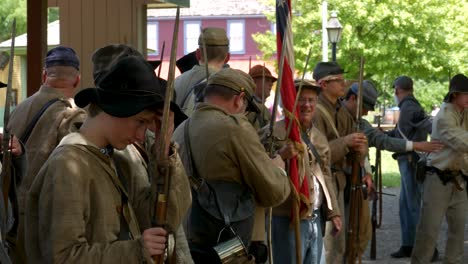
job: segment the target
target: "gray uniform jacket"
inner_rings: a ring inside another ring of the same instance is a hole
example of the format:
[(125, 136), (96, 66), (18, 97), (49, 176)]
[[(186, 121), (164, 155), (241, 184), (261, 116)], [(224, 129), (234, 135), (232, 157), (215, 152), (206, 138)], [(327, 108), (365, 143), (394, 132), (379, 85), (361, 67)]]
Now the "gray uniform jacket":
[[(205, 65), (195, 65), (192, 69), (184, 73), (175, 79), (174, 87), (176, 94), (176, 102), (184, 113), (190, 117), (194, 110), (195, 101), (195, 97), (193, 91), (193, 87), (202, 80), (206, 78), (206, 70)], [(208, 69), (211, 75), (214, 71), (213, 69)]]
[[(417, 100), (414, 96), (406, 96), (399, 104), (400, 112), (400, 116), (397, 125), (401, 131), (409, 140), (416, 141), (426, 141), (429, 133), (431, 133), (432, 127), (432, 120), (428, 118), (423, 109)], [(404, 138), (399, 132), (397, 127), (396, 128), (386, 133), (392, 137)]]
[(374, 147), (378, 149), (391, 151), (392, 152), (406, 152), (406, 140), (401, 138), (391, 137), (378, 129), (374, 128), (367, 120), (361, 119), (360, 125), (361, 131), (365, 134), (368, 139), (368, 143), (369, 147)]

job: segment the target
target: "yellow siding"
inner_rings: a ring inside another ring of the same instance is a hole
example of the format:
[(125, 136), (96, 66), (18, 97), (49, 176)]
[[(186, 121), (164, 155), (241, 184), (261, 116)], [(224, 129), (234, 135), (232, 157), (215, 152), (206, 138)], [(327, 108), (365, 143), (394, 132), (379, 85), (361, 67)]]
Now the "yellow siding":
[(146, 30), (145, 25), (138, 19), (147, 15), (140, 0), (57, 0), (59, 8), (61, 24), (60, 29), (60, 41), (62, 45), (70, 46), (76, 50), (81, 60), (81, 71), (82, 77), (81, 88), (90, 87), (93, 85), (91, 56), (96, 49), (109, 44), (121, 43), (131, 45), (140, 50), (146, 49), (146, 42), (143, 41), (142, 30)]
[[(14, 61), (13, 76), (12, 85), (13, 89), (16, 89), (18, 93), (18, 101), (22, 98), (21, 79), (21, 57), (19, 56), (15, 56)], [(0, 70), (0, 81), (4, 82), (6, 85), (8, 81), (8, 78), (9, 64), (2, 70)], [(6, 89), (2, 88), (1, 90), (0, 88), (0, 107), (2, 110), (5, 105), (6, 96), (5, 93)], [(3, 112), (1, 115), (3, 116)]]

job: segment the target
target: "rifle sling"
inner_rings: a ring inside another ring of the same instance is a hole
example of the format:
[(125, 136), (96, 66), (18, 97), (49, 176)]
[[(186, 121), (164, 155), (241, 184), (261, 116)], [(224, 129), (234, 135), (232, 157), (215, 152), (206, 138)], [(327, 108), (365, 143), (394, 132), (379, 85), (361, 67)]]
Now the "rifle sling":
[[(124, 205), (128, 203), (128, 199), (125, 193), (122, 190), (120, 191), (121, 195), (121, 199), (122, 211), (120, 214), (120, 229), (119, 233), (118, 240), (123, 241), (129, 240), (133, 239), (127, 220), (125, 218), (123, 211)], [(127, 182), (124, 176), (123, 177), (123, 172), (121, 167), (119, 161), (115, 159), (114, 155), (111, 155), (114, 164), (116, 169), (116, 173), (125, 191), (127, 191)], [(113, 154), (113, 148), (109, 151)]]
[(318, 152), (316, 148), (310, 140), (310, 139), (307, 134), (308, 133), (302, 132), (301, 133), (301, 137), (302, 139), (306, 144), (310, 150), (313, 154), (317, 163), (322, 164), (322, 161)]
[(30, 136), (32, 131), (37, 123), (38, 121), (44, 113), (51, 105), (60, 100), (59, 98), (54, 98), (46, 103), (36, 114), (28, 125), (23, 134), (20, 138), (20, 142), (21, 140), (25, 145)]
[(324, 115), (326, 120), (328, 121), (332, 128), (337, 138), (341, 137), (336, 127), (330, 114), (321, 104), (317, 104), (316, 106), (318, 110), (320, 110)]

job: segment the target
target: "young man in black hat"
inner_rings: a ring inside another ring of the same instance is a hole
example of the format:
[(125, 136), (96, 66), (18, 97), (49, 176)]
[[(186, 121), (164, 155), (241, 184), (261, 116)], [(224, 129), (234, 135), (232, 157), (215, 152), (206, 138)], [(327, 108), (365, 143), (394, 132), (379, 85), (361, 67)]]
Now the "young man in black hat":
[[(337, 196), (340, 215), (345, 216), (345, 201), (344, 192), (347, 181), (347, 177), (345, 172), (350, 171), (348, 166), (354, 155), (358, 154), (361, 159), (365, 158), (368, 149), (366, 136), (361, 132), (355, 132), (355, 123), (341, 103), (339, 99), (345, 95), (345, 88), (344, 71), (337, 63), (331, 62), (320, 62), (314, 67), (313, 76), (321, 88), (321, 92), (318, 98), (317, 109), (314, 118), (314, 124), (326, 137), (330, 146), (331, 152), (331, 165), (333, 176), (337, 184)], [(328, 222), (326, 228), (325, 237), (326, 263), (342, 263), (344, 258), (346, 249), (345, 232), (336, 228), (335, 224)], [(360, 228), (360, 239), (371, 234), (365, 228)], [(365, 248), (359, 244), (360, 254), (364, 252)]]
[[(148, 212), (154, 212), (154, 206), (147, 207), (149, 204), (141, 200), (140, 194), (142, 189), (150, 187), (152, 183), (159, 183), (161, 175), (153, 173), (151, 168), (155, 158), (153, 148), (156, 138), (159, 134), (152, 126), (146, 133), (145, 142), (135, 142), (124, 149), (115, 151), (113, 157), (114, 161), (120, 165), (123, 178), (123, 184), (127, 191), (140, 226), (140, 231), (153, 226), (153, 218), (148, 216)], [(174, 231), (177, 263), (189, 264), (192, 263), (188, 246), (181, 222), (191, 204), (190, 189), (189, 183), (181, 162), (179, 156), (176, 156), (175, 163), (176, 170), (171, 179), (171, 183), (169, 187), (169, 196), (167, 210), (168, 214), (167, 216), (168, 228)], [(144, 59), (143, 55), (131, 46), (120, 44), (111, 44), (96, 50), (92, 57), (93, 65), (93, 75), (97, 86), (104, 77), (117, 62), (124, 58), (133, 56)], [(170, 109), (173, 115), (175, 128), (186, 118), (186, 117), (175, 103), (171, 102)], [(159, 86), (155, 87), (158, 93), (163, 97), (165, 94), (167, 83), (165, 80), (158, 78)], [(146, 199), (155, 200), (155, 193), (150, 193)], [(160, 115), (158, 115), (156, 122), (160, 122)], [(172, 245), (172, 241), (170, 238), (168, 244)]]
[[(401, 176), (401, 189), (399, 201), (399, 208), (401, 235), (401, 246), (398, 250), (390, 255), (394, 258), (399, 258), (410, 257), (415, 239), (416, 227), (420, 217), (421, 193), (421, 185), (416, 181), (415, 169), (418, 158), (416, 153), (412, 151), (406, 151), (394, 154), (397, 160)], [(413, 81), (409, 76), (399, 76), (393, 83), (395, 100), (400, 110), (400, 116), (396, 128), (390, 131), (386, 132), (389, 136), (412, 141), (427, 141), (428, 134), (430, 133), (432, 128), (431, 121), (418, 101), (414, 96)]]
[(467, 187), (466, 181), (468, 177), (468, 78), (462, 74), (457, 74), (451, 79), (448, 93), (440, 109), (433, 122), (431, 138), (441, 141), (445, 146), (439, 153), (429, 153), (427, 163), (428, 169), (423, 186), (423, 192), (421, 216), (418, 224), (415, 242), (411, 258), (411, 264), (427, 263), (431, 260), (436, 244), (442, 220), (446, 217), (448, 224), (448, 233), (444, 263), (463, 263), (464, 234), (466, 222), (466, 214), (468, 210)]
[[(97, 88), (90, 88), (80, 91), (75, 97), (76, 104), (80, 107), (88, 107), (88, 116), (78, 132), (66, 135), (51, 155), (38, 174), (28, 194), (26, 216), (26, 252), (29, 260), (36, 263), (70, 262), (93, 263), (151, 263), (151, 256), (164, 254), (167, 232), (161, 228), (148, 228), (141, 234), (133, 208), (128, 199), (128, 195), (119, 178), (118, 165), (112, 159), (113, 148), (121, 150), (136, 141), (144, 141), (147, 128), (152, 124), (163, 104), (163, 98), (157, 93), (158, 81), (150, 65), (140, 58), (128, 57), (117, 62), (103, 78)], [(171, 158), (176, 154), (173, 148)]]

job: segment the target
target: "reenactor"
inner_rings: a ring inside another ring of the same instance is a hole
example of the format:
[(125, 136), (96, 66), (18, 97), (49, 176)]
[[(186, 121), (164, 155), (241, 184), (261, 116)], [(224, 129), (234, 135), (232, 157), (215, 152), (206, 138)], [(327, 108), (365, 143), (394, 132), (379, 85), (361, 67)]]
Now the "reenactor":
[[(300, 224), (301, 250), (302, 263), (320, 263), (323, 249), (322, 230), (322, 219), (331, 221), (337, 230), (340, 230), (342, 225), (338, 203), (335, 192), (335, 182), (330, 169), (331, 152), (326, 138), (312, 123), (320, 87), (314, 81), (303, 80), (301, 91), (298, 98), (299, 119), (302, 139), (300, 146), (287, 142), (285, 120), (276, 122), (273, 136), (278, 139), (278, 153), (284, 161), (288, 160), (296, 156), (299, 161), (299, 171), (307, 177), (310, 190), (310, 197), (306, 197), (310, 203), (307, 214), (301, 217)], [(290, 218), (293, 195), (290, 195), (286, 201), (273, 209), (272, 229), (273, 261), (277, 263), (295, 263), (296, 258), (295, 232), (290, 228), (291, 222)], [(262, 139), (267, 136), (269, 129), (264, 127)], [(301, 86), (301, 80), (296, 80), (295, 85), (296, 90)]]
[(79, 60), (74, 50), (68, 47), (60, 46), (50, 50), (47, 54), (42, 77), (43, 83), (37, 92), (18, 105), (12, 112), (8, 126), (12, 134), (16, 135), (25, 146), (27, 164), (23, 178), (19, 184), (18, 191), (19, 222), (15, 252), (16, 263), (24, 263), (24, 228), (23, 224), (26, 194), (40, 169), (62, 138), (69, 133), (77, 130), (75, 124), (83, 121), (85, 117), (85, 111), (76, 107), (73, 101), (73, 96), (77, 91), (80, 80)]
[(415, 243), (411, 258), (411, 263), (428, 263), (433, 255), (442, 221), (445, 217), (449, 226), (444, 263), (463, 263), (464, 235), (468, 205), (467, 192), (468, 166), (468, 78), (462, 74), (457, 74), (451, 79), (448, 93), (445, 98), (440, 110), (433, 120), (431, 138), (442, 142), (445, 146), (441, 151), (430, 153), (427, 158), (427, 171), (423, 186), (423, 191), (421, 215), (417, 228)]
[[(387, 135), (382, 131), (373, 127), (366, 119), (362, 118), (359, 121), (359, 128), (367, 136), (369, 147), (373, 147), (394, 152), (415, 151), (431, 152), (440, 150), (443, 145), (438, 142), (414, 142), (399, 138), (394, 138)], [(362, 86), (362, 105), (361, 110), (362, 116), (366, 116), (369, 111), (374, 111), (378, 95), (378, 93), (372, 82), (368, 80), (364, 80)], [(353, 83), (342, 101), (351, 118), (356, 122), (357, 103), (358, 87), (358, 83)], [(369, 236), (361, 237), (362, 246), (364, 249), (371, 237)], [(368, 202), (361, 205), (366, 208), (362, 211), (366, 212), (370, 211)], [(370, 218), (364, 222), (370, 225)], [(367, 167), (366, 172), (370, 172), (372, 170)], [(368, 163), (366, 160), (366, 166)]]
[[(399, 198), (399, 208), (401, 235), (401, 246), (398, 251), (391, 254), (391, 257), (398, 258), (410, 257), (412, 252), (416, 230), (416, 226), (420, 217), (421, 193), (421, 184), (416, 180), (415, 168), (419, 157), (415, 151), (405, 151), (403, 152), (398, 152), (393, 155), (397, 160), (401, 176), (401, 190)], [(431, 121), (418, 101), (413, 94), (413, 82), (411, 78), (407, 76), (400, 76), (394, 80), (393, 84), (395, 100), (402, 114), (399, 118), (397, 125), (393, 130), (386, 132), (389, 136), (407, 140), (408, 141), (427, 141), (427, 137), (432, 128)], [(437, 258), (437, 251), (435, 248), (434, 253), (434, 258)]]
[[(178, 127), (174, 133), (174, 139), (179, 145), (187, 173), (191, 178), (193, 199), (192, 207), (187, 218), (187, 237), (194, 263), (220, 263), (220, 258), (216, 255), (222, 255), (224, 259), (232, 256), (232, 251), (225, 252), (225, 245), (232, 243), (239, 246), (227, 247), (237, 249), (246, 254), (252, 235), (255, 206), (268, 207), (279, 205), (290, 195), (290, 185), (284, 169), (284, 163), (279, 155), (270, 160), (255, 130), (243, 113), (250, 108), (257, 110), (253, 101), (253, 92), (255, 85), (251, 77), (242, 71), (226, 68), (210, 76), (206, 86), (204, 102), (198, 104), (192, 116)], [(247, 257), (245, 261), (254, 261)]]
[[(355, 132), (355, 123), (353, 119), (345, 109), (339, 99), (345, 95), (345, 81), (343, 75), (344, 71), (337, 63), (331, 62), (320, 62), (315, 67), (313, 73), (313, 77), (318, 83), (322, 90), (318, 97), (317, 110), (314, 117), (314, 125), (324, 134), (328, 141), (331, 151), (331, 169), (336, 183), (338, 203), (339, 210), (346, 216), (344, 191), (347, 184), (347, 178), (346, 174), (349, 174), (349, 164), (353, 159), (352, 155), (357, 155), (363, 159), (367, 154), (368, 149), (366, 136), (361, 132)], [(326, 259), (327, 263), (343, 263), (346, 249), (345, 232), (340, 232), (333, 223), (328, 222), (326, 227), (325, 240)], [(370, 226), (368, 231), (366, 228), (361, 228), (359, 238), (370, 236)], [(368, 186), (372, 184), (370, 176), (364, 179)], [(362, 254), (365, 249), (361, 245), (357, 245)], [(368, 216), (362, 215), (363, 219), (367, 222)]]
[[(160, 84), (150, 65), (140, 58), (132, 56), (118, 61), (102, 79), (96, 88), (83, 89), (75, 97), (75, 102), (80, 107), (88, 107), (88, 116), (78, 132), (72, 133), (64, 137), (39, 172), (28, 194), (26, 216), (26, 253), (31, 261), (40, 263), (63, 262), (78, 260), (87, 263), (118, 262), (122, 261), (132, 263), (151, 262), (151, 256), (164, 254), (167, 231), (159, 227), (146, 228), (141, 235), (133, 204), (138, 201), (129, 202), (129, 197), (119, 177), (119, 164), (112, 159), (114, 149), (122, 150), (135, 141), (144, 142), (147, 129), (160, 114), (164, 102), (158, 91)], [(170, 169), (171, 177), (180, 172), (175, 161), (177, 155), (175, 147), (171, 146)], [(153, 206), (155, 201), (147, 198), (153, 196), (151, 188), (141, 188), (139, 198)], [(148, 218), (151, 212), (147, 210)]]
[(270, 120), (271, 113), (265, 105), (265, 100), (270, 94), (273, 84), (276, 82), (277, 78), (272, 75), (269, 69), (264, 66), (260, 65), (255, 65), (249, 70), (249, 74), (254, 81), (255, 85), (254, 103), (256, 104), (260, 111), (260, 113), (248, 112), (247, 117), (256, 129), (260, 129), (269, 124)]
[[(369, 147), (375, 147), (379, 149), (394, 152), (416, 151), (421, 152), (432, 152), (440, 150), (443, 146), (440, 142), (435, 141), (429, 142), (424, 141), (420, 142), (415, 142), (399, 138), (391, 137), (378, 129), (373, 127), (366, 119), (362, 118), (360, 121), (360, 128), (367, 138)], [(369, 111), (374, 111), (378, 96), (377, 90), (372, 82), (368, 80), (363, 80), (363, 90), (362, 116), (366, 116)], [(344, 98), (343, 103), (346, 108), (353, 117), (356, 117), (357, 105), (358, 84), (354, 82)]]
[[(192, 69), (184, 73), (175, 79), (174, 87), (176, 94), (176, 102), (187, 116), (190, 116), (194, 110), (196, 98), (196, 94), (203, 93), (194, 87), (204, 81), (206, 82), (207, 75), (210, 75), (222, 69), (230, 59), (229, 46), (229, 40), (224, 29), (213, 27), (209, 28), (204, 28), (199, 36), (198, 43), (199, 47), (196, 51), (196, 56), (199, 62), (199, 65), (194, 65)], [(205, 55), (204, 46), (206, 47), (206, 53)], [(208, 67), (209, 73), (205, 72)]]
[[(145, 139), (142, 143), (137, 141), (129, 145), (123, 150), (115, 150), (112, 157), (116, 164), (119, 164), (119, 168), (122, 175), (120, 179), (128, 194), (130, 202), (135, 210), (140, 229), (142, 231), (153, 226), (154, 222), (151, 217), (148, 217), (148, 211), (154, 216), (154, 204), (145, 200), (141, 201), (141, 189), (150, 188), (152, 182), (160, 182), (159, 173), (152, 172), (153, 157), (155, 157), (153, 149), (156, 138), (159, 133), (155, 131), (155, 126), (150, 126), (146, 133)], [(189, 183), (181, 164), (180, 157), (176, 155), (174, 167), (179, 168), (172, 179), (169, 188), (169, 197), (167, 211), (168, 229), (174, 231), (175, 241), (175, 251), (177, 263), (182, 263), (187, 264), (192, 263), (188, 246), (181, 222), (191, 204), (190, 189)], [(143, 55), (138, 51), (132, 47), (121, 44), (112, 44), (99, 49), (92, 55), (94, 81), (97, 86), (103, 78), (118, 61), (127, 57), (136, 57), (144, 59)], [(171, 101), (170, 108), (175, 128), (187, 118), (175, 103)], [(161, 96), (165, 95), (167, 83), (165, 80), (158, 78), (159, 86), (154, 87)], [(147, 198), (154, 201), (156, 193), (152, 191)], [(158, 115), (155, 121), (161, 123), (160, 116)], [(169, 240), (171, 246), (173, 241)], [(160, 128), (160, 124), (156, 126)]]

